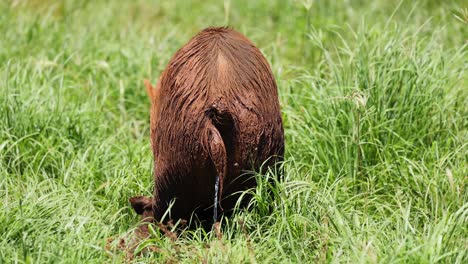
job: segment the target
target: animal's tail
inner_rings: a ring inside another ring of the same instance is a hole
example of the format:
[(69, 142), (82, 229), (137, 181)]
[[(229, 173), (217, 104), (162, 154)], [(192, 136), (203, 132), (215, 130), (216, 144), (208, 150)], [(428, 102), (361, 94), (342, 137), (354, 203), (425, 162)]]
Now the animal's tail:
[(228, 162), (228, 157), (231, 145), (231, 136), (233, 125), (233, 120), (231, 114), (221, 106), (217, 104), (213, 104), (208, 111), (208, 115), (211, 121), (208, 127), (206, 141), (208, 147), (208, 151), (216, 171), (214, 204), (213, 215), (214, 222), (216, 222), (218, 217), (217, 212), (218, 206), (222, 210), (221, 202), (225, 177), (227, 176)]

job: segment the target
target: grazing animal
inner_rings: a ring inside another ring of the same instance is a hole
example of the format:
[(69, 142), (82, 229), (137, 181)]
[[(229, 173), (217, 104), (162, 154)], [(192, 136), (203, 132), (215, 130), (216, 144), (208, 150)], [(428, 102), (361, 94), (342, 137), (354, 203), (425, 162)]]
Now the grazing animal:
[(146, 81), (147, 92), (151, 100), (150, 134), (152, 150), (154, 157), (154, 178), (155, 182), (153, 198), (139, 196), (129, 199), (133, 207), (148, 222), (155, 220), (159, 222), (170, 206), (170, 212), (164, 220), (190, 219), (193, 215), (203, 221), (217, 219), (217, 211), (230, 214), (240, 196), (240, 192), (256, 186), (256, 179), (247, 171), (258, 171), (263, 164), (270, 166), (281, 160), (284, 153), (284, 135), (276, 83), (268, 63), (257, 47), (243, 35), (229, 28), (207, 28), (196, 35), (172, 57), (155, 87)]

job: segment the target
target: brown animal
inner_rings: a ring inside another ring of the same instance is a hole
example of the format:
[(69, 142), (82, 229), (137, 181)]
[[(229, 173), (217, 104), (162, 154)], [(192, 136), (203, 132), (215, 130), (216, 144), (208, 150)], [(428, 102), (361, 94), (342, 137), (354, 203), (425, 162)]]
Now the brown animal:
[(137, 213), (142, 215), (147, 221), (160, 220), (171, 205), (170, 213), (164, 220), (190, 219), (193, 215), (202, 220), (217, 219), (216, 209), (228, 213), (233, 209), (242, 191), (256, 186), (256, 181), (248, 171), (258, 171), (264, 162), (268, 167), (282, 160), (284, 149), (284, 136), (276, 83), (268, 63), (257, 47), (243, 35), (229, 28), (207, 28), (196, 35), (173, 56), (155, 88), (146, 81), (146, 87), (152, 103), (150, 123), (151, 144), (154, 157), (154, 195), (152, 199), (140, 196), (131, 198), (130, 202)]

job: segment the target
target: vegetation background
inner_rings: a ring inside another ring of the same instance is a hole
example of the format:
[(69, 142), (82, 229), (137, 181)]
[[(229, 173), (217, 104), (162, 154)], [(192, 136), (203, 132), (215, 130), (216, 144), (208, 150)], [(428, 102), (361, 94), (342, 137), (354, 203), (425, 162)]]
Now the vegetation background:
[[(236, 1), (162, 1), (4, 0), (0, 5), (0, 263), (108, 263), (112, 262), (265, 263), (312, 262), (341, 263), (467, 263), (468, 257), (468, 118), (467, 59), (468, 15), (467, 2), (430, 0), (408, 1), (371, 0), (299, 1), (240, 0)], [(241, 212), (233, 219), (223, 220), (222, 237), (201, 230), (178, 232), (176, 241), (157, 232), (137, 248), (145, 252), (133, 259), (121, 247), (140, 220), (129, 207), (128, 197), (151, 193), (152, 184), (148, 126), (149, 104), (142, 82), (144, 78), (157, 79), (172, 55), (198, 31), (212, 25), (230, 25), (250, 38), (262, 51), (270, 62), (278, 83), (286, 137), (285, 178), (274, 188), (260, 178), (251, 210)]]

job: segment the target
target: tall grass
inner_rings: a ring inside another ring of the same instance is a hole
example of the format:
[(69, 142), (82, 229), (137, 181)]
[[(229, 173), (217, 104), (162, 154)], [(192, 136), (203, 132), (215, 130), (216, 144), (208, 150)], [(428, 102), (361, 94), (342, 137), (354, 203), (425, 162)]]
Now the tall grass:
[[(75, 1), (30, 1), (2, 1), (0, 5), (0, 152), (0, 263), (88, 262), (93, 263), (133, 261), (137, 262), (282, 263), (294, 262), (407, 263), (465, 263), (468, 259), (468, 197), (467, 193), (468, 135), (467, 45), (466, 8), (461, 1), (257, 1)], [(129, 207), (127, 198), (139, 194), (150, 194), (152, 185), (148, 125), (149, 103), (142, 86), (143, 78), (157, 78), (174, 52), (194, 34), (205, 26), (228, 23), (253, 40), (268, 58), (278, 82), (286, 137), (286, 153), (283, 178), (272, 187), (266, 179), (275, 172), (260, 174), (250, 209), (222, 221), (221, 233), (198, 230), (178, 232), (176, 241), (157, 232), (136, 248), (143, 253), (133, 258), (122, 247), (138, 223), (138, 218)]]

